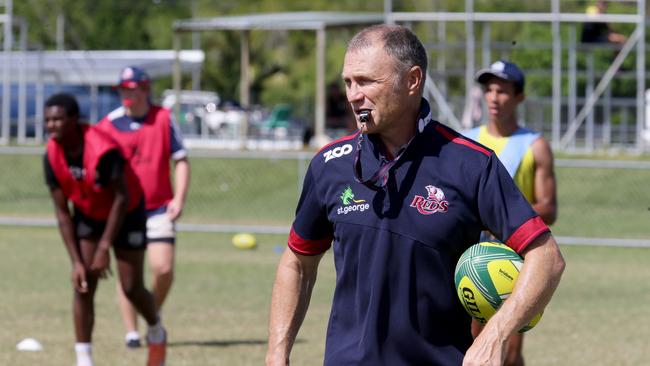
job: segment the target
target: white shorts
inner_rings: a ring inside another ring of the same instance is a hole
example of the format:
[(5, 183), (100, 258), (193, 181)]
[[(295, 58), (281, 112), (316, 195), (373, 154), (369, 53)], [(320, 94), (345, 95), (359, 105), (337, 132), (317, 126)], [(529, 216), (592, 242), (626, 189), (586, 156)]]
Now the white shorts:
[(175, 223), (170, 219), (165, 210), (157, 209), (152, 212), (148, 212), (147, 217), (146, 230), (147, 228), (147, 243), (156, 242), (164, 242), (174, 244), (176, 235), (176, 230)]

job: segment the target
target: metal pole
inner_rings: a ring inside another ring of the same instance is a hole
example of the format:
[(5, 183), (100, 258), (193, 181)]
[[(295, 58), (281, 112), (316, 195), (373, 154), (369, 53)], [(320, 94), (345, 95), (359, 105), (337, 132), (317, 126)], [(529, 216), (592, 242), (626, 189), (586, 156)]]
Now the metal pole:
[[(191, 74), (192, 82), (192, 90), (201, 90), (201, 65), (200, 65), (193, 69)], [(192, 32), (192, 48), (199, 51), (201, 42), (200, 39), (201, 34), (198, 32)]]
[(248, 108), (250, 104), (249, 76), (250, 58), (250, 31), (246, 30), (242, 30), (240, 34), (240, 41), (241, 39), (240, 48), (240, 96), (240, 103), (243, 108)]
[[(590, 50), (587, 55), (586, 63), (587, 69), (586, 91), (585, 92), (586, 99), (589, 100), (594, 92), (595, 65), (594, 64), (594, 54), (592, 50)], [(592, 108), (588, 113), (586, 117), (585, 140), (585, 147), (587, 151), (591, 152), (593, 149), (593, 133), (594, 115), (594, 111)]]
[[(246, 111), (250, 106), (250, 82), (249, 78), (250, 58), (250, 30), (242, 30), (240, 34), (240, 104)], [(243, 118), (240, 131), (241, 147), (246, 149), (246, 144), (248, 132), (248, 113), (245, 118)]]
[[(465, 105), (471, 102), (471, 91), (474, 85), (475, 61), (475, 44), (474, 25), (474, 21), (470, 15), (465, 23), (466, 33), (466, 57), (465, 80)], [(471, 14), (474, 10), (474, 0), (465, 0), (465, 6), (466, 12)]]
[(570, 121), (574, 120), (577, 112), (577, 51), (576, 28), (575, 24), (569, 24), (568, 65), (568, 106), (567, 119)]
[(44, 91), (43, 72), (42, 51), (38, 51), (38, 57), (37, 80), (36, 86), (35, 109), (35, 137), (36, 143), (42, 143), (44, 139), (44, 130), (43, 126), (44, 122), (43, 110), (44, 106)]
[(646, 84), (645, 83), (645, 67), (646, 57), (645, 53), (646, 49), (645, 44), (645, 24), (646, 4), (645, 0), (638, 0), (638, 9), (639, 21), (637, 28), (640, 33), (636, 49), (636, 71), (637, 87), (636, 94), (637, 108), (636, 113), (637, 117), (636, 134), (636, 148), (640, 153), (644, 148), (645, 142), (643, 138), (643, 129), (645, 125), (644, 100)]
[(2, 121), (2, 127), (0, 136), (0, 144), (8, 145), (10, 138), (10, 124), (11, 92), (11, 73), (10, 69), (12, 64), (11, 55), (12, 57), (12, 45), (13, 41), (12, 32), (12, 27), (13, 7), (12, 0), (5, 0), (5, 8), (6, 20), (4, 23), (4, 55), (3, 76)]
[[(201, 90), (201, 65), (192, 70), (191, 76), (192, 78), (192, 90)], [(192, 49), (197, 50), (201, 49), (201, 36), (200, 32), (192, 32)], [(192, 19), (196, 18), (197, 10), (197, 0), (192, 0), (191, 5), (191, 9)]]
[(561, 112), (561, 58), (562, 56), (560, 26), (559, 20), (560, 6), (559, 0), (553, 0), (552, 4), (553, 22), (552, 20), (553, 50), (553, 65), (552, 63), (553, 73), (552, 102), (552, 147), (558, 147), (560, 140)]
[(173, 115), (175, 116), (177, 123), (180, 123), (180, 103), (182, 75), (181, 74), (181, 62), (180, 58), (181, 40), (181, 35), (179, 32), (175, 31), (173, 35), (173, 39), (174, 59), (172, 70), (173, 87), (175, 95), (175, 99), (173, 107)]
[(316, 31), (316, 101), (314, 135), (315, 143), (320, 147), (327, 143), (327, 138), (325, 134), (325, 76), (326, 40), (326, 32), (325, 28), (321, 28)]
[(622, 109), (621, 120), (619, 136), (620, 142), (623, 146), (628, 144), (628, 127), (629, 113), (629, 109), (630, 108), (626, 107)]
[(57, 51), (62, 51), (64, 50), (65, 38), (64, 34), (65, 30), (65, 16), (61, 13), (60, 12), (57, 16), (56, 21), (56, 39)]
[(94, 123), (98, 122), (99, 118), (98, 105), (98, 86), (94, 81), (90, 86), (90, 112), (89, 121), (90, 123)]
[(486, 67), (491, 64), (491, 51), (490, 47), (491, 29), (491, 23), (485, 21), (482, 25), (483, 30), (482, 33), (482, 62), (481, 67)]
[(447, 92), (446, 64), (446, 22), (442, 21), (438, 23), (437, 32), (439, 47), (440, 50), (437, 54), (436, 70), (439, 76), (437, 81), (439, 85), (439, 89), (441, 94), (446, 98)]
[(27, 38), (27, 23), (25, 19), (20, 19), (20, 36), (19, 40), (20, 54), (20, 60), (18, 90), (18, 143), (21, 144), (26, 142), (26, 104), (27, 98), (26, 83), (26, 60)]
[(611, 143), (611, 109), (612, 105), (611, 92), (611, 86), (608, 86), (604, 92), (603, 105), (603, 116), (602, 139), (603, 146), (608, 148)]
[(394, 24), (395, 22), (392, 18), (392, 13), (393, 9), (392, 4), (392, 0), (384, 0), (384, 22), (387, 24)]

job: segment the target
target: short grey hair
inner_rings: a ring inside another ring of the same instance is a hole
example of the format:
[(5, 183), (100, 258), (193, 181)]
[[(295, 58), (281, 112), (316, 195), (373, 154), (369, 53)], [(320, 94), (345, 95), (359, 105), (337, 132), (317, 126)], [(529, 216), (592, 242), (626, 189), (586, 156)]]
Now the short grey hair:
[(403, 71), (409, 69), (414, 66), (419, 66), (426, 75), (427, 69), (427, 55), (423, 45), (414, 33), (407, 28), (399, 25), (378, 24), (365, 28), (355, 35), (349, 42), (347, 46), (346, 52), (354, 51), (371, 46), (375, 40), (379, 40), (383, 42), (383, 48), (395, 61), (399, 71)]

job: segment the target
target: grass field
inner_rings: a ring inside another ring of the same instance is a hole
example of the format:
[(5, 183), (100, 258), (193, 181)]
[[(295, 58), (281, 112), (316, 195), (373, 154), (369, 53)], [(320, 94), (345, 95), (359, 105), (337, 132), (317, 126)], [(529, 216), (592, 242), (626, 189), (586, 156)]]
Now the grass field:
[[(292, 219), (299, 192), (298, 162), (294, 160), (194, 158), (191, 162), (192, 166), (192, 180), (184, 216), (184, 222), (201, 223), (289, 225)], [(14, 155), (0, 154), (0, 164), (6, 172), (14, 173), (0, 176), (0, 216), (52, 218), (52, 208), (47, 188), (44, 182), (42, 167), (42, 157), (34, 155)]]
[[(269, 225), (289, 226), (293, 216), (305, 162), (296, 160), (201, 158), (192, 158), (192, 181), (183, 220), (188, 223)], [(558, 185), (559, 218), (553, 229), (555, 234), (561, 236), (572, 236), (650, 239), (647, 224), (650, 219), (650, 190), (646, 189), (650, 178), (650, 170), (626, 169), (561, 168), (556, 168)], [(53, 218), (51, 204), (42, 176), (41, 157), (34, 155), (14, 155), (0, 154), (0, 164), (8, 174), (0, 175), (0, 216)]]
[[(230, 236), (225, 234), (181, 233), (179, 240), (177, 281), (164, 311), (164, 320), (170, 332), (169, 365), (259, 365), (263, 363), (270, 294), (279, 248), (284, 248), (284, 236), (260, 235), (258, 249), (243, 252), (230, 246)], [(564, 246), (563, 252), (567, 261), (567, 270), (555, 297), (538, 326), (527, 334), (524, 350), (529, 366), (645, 365), (650, 357), (650, 320), (647, 315), (650, 298), (650, 249), (632, 249)], [(0, 226), (0, 293), (2, 297), (0, 304), (0, 365), (72, 365), (74, 360), (70, 305), (71, 295), (68, 260), (56, 229), (12, 228)], [(114, 294), (115, 278), (101, 282), (96, 301), (95, 351), (96, 365), (143, 365), (145, 358), (145, 350), (128, 351), (122, 344), (123, 331)], [(321, 365), (325, 331), (334, 281), (332, 257), (328, 255), (323, 259), (310, 308), (293, 353), (292, 365)], [(15, 351), (15, 344), (25, 337), (35, 337), (44, 344), (44, 352), (28, 353)]]

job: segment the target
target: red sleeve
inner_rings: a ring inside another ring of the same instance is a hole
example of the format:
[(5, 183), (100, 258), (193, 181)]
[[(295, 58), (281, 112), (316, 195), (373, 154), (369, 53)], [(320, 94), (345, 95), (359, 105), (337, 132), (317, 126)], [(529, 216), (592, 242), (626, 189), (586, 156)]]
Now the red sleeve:
[(333, 238), (329, 237), (317, 240), (313, 240), (305, 239), (296, 233), (292, 226), (289, 236), (288, 241), (288, 245), (291, 250), (298, 254), (305, 255), (317, 255), (323, 253), (329, 249)]
[(506, 242), (507, 245), (518, 253), (521, 253), (531, 242), (542, 234), (551, 230), (548, 227), (539, 216), (535, 216), (524, 223), (516, 229), (514, 233), (510, 236)]

